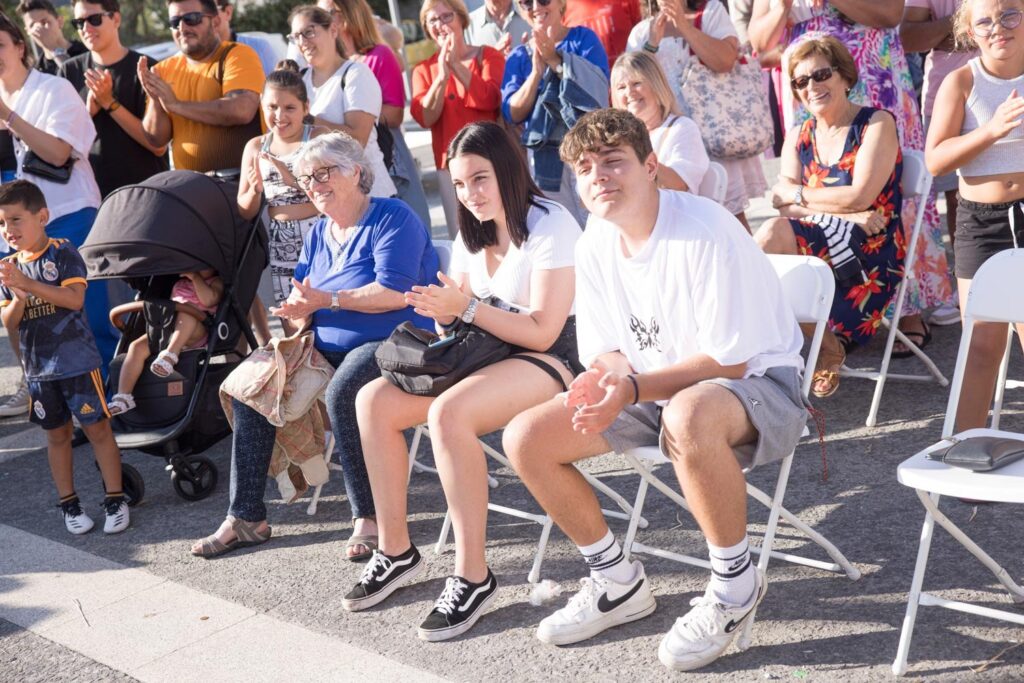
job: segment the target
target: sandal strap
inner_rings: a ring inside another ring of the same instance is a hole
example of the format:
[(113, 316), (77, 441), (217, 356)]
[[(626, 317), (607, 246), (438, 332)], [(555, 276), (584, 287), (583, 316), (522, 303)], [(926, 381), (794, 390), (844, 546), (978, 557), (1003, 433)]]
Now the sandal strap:
[(258, 532), (259, 523), (254, 523), (243, 520), (233, 516), (229, 516), (228, 519), (234, 532), (239, 540), (246, 543), (262, 542), (267, 540), (270, 535), (270, 529), (268, 525), (267, 531), (263, 533)]

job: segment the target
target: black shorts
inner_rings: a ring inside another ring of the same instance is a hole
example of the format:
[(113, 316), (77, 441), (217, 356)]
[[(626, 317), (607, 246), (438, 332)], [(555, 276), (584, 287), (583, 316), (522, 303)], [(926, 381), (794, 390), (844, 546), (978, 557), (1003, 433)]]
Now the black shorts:
[(97, 369), (85, 374), (57, 380), (27, 380), (30, 398), (30, 421), (41, 426), (45, 430), (58, 429), (68, 423), (74, 415), (82, 426), (88, 426), (110, 417), (106, 403), (100, 371)]
[(1014, 247), (1014, 241), (1011, 229), (1010, 211), (1014, 211), (1014, 226), (1016, 230), (1018, 244), (1024, 245), (1024, 215), (1019, 202), (998, 203), (994, 204), (974, 202), (958, 196), (954, 249), (956, 277), (962, 279), (972, 279), (983, 263), (997, 253)]

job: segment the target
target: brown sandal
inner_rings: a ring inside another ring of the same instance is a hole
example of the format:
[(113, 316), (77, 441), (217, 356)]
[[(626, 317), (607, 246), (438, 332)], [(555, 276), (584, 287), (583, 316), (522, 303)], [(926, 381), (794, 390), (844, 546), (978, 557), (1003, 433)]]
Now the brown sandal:
[[(839, 372), (846, 359), (846, 353), (841, 344), (838, 345), (841, 351), (841, 356), (837, 356), (839, 360), (835, 363), (829, 365), (825, 367), (821, 367), (813, 372), (811, 390), (812, 395), (818, 398), (826, 398), (831, 396), (838, 390), (840, 377)], [(819, 389), (818, 384), (824, 384), (823, 388)]]
[(228, 543), (223, 543), (213, 534), (198, 541), (201, 545), (199, 552), (191, 551), (193, 555), (207, 559), (219, 556), (239, 548), (259, 545), (269, 540), (272, 534), (272, 528), (268, 525), (263, 533), (258, 531), (259, 523), (251, 523), (229, 515), (226, 519), (237, 537)]

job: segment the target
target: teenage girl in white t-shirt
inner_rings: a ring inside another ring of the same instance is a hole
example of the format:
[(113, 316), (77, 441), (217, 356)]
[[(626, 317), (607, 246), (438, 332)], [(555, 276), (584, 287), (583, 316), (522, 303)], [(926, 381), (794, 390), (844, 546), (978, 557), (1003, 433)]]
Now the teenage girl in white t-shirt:
[(464, 127), (448, 145), (447, 164), (459, 201), (459, 229), (449, 275), (439, 274), (442, 286), (416, 287), (405, 298), (419, 313), (435, 319), (438, 329), (469, 321), (514, 346), (513, 356), (474, 373), (436, 398), (410, 395), (381, 378), (363, 387), (357, 398), (357, 413), (376, 510), (380, 544), (362, 578), (342, 602), (346, 609), (359, 610), (377, 604), (420, 572), (422, 559), (410, 540), (407, 525), (408, 456), (403, 430), (428, 422), (435, 461), (447, 499), (456, 538), (455, 572), (418, 634), (426, 640), (444, 640), (470, 629), (491, 602), (497, 585), (484, 557), (488, 498), (487, 465), (478, 437), (501, 428), (516, 415), (565, 391), (573, 376), (582, 369), (577, 359), (573, 307), (575, 287), (574, 248), (582, 232), (569, 211), (542, 196), (515, 141), (496, 123), (480, 122)]

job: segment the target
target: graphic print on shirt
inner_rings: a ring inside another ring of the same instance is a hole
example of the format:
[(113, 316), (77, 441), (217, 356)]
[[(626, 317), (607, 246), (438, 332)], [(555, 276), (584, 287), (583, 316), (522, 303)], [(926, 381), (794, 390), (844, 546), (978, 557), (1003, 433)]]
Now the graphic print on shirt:
[(635, 338), (638, 350), (643, 351), (648, 349), (652, 349), (660, 353), (662, 350), (661, 341), (659, 336), (660, 328), (656, 319), (652, 316), (649, 325), (646, 325), (634, 315), (630, 315), (630, 329)]

